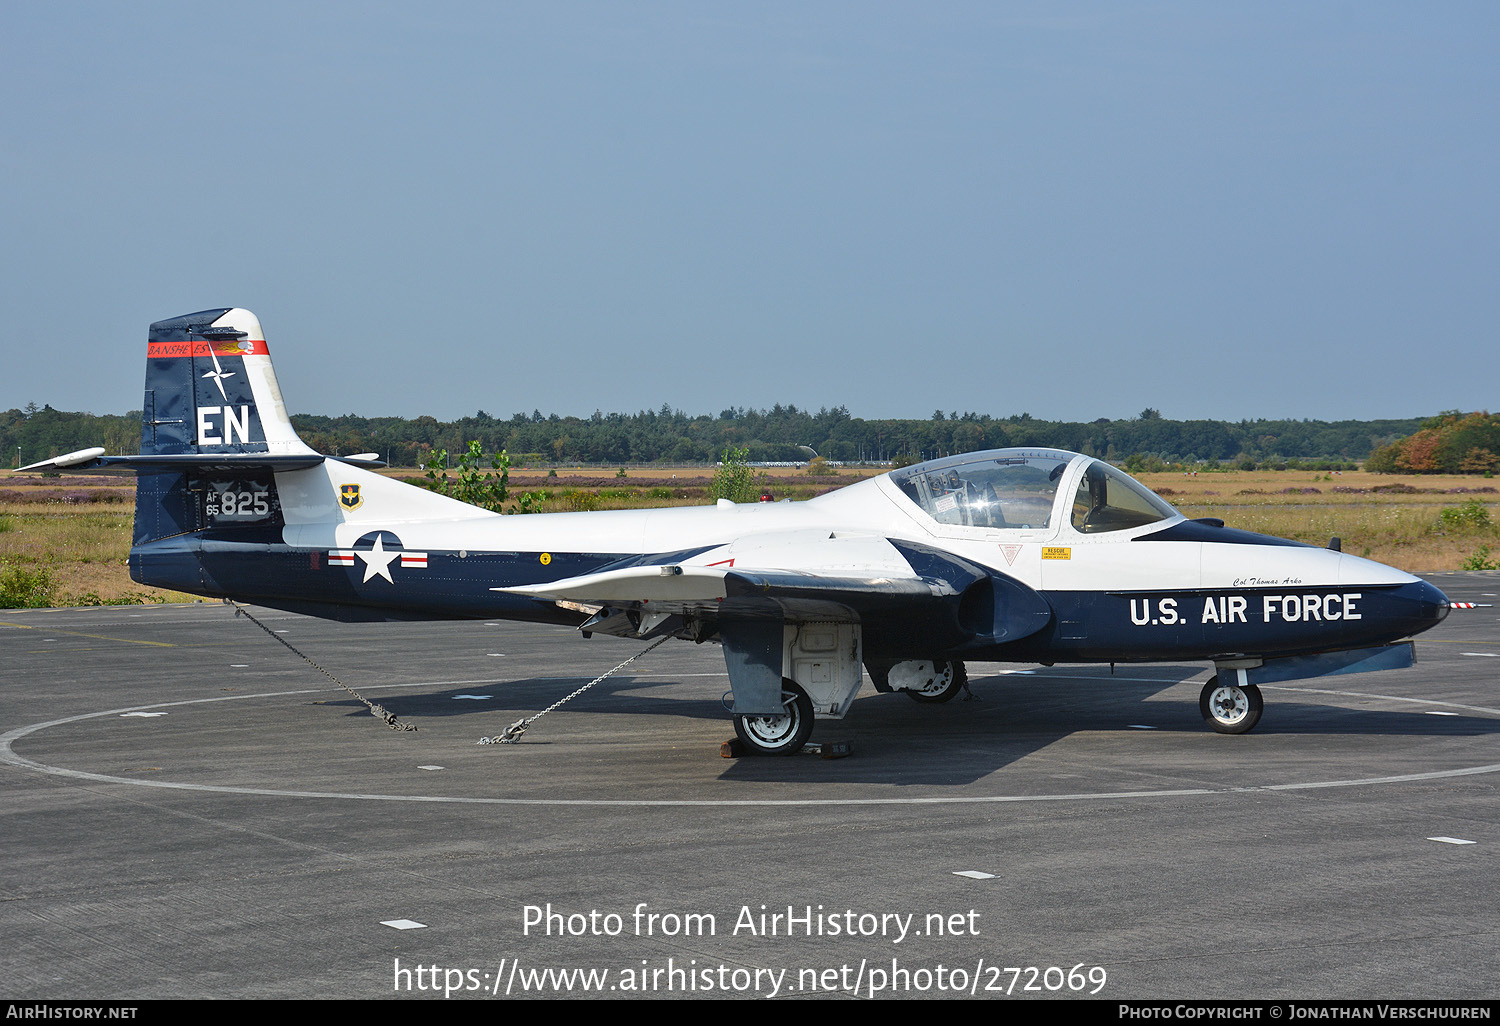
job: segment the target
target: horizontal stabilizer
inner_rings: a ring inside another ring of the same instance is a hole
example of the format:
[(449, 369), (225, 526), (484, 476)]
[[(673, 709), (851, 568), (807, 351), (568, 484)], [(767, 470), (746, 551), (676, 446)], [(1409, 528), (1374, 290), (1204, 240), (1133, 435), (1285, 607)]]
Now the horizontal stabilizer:
[(104, 455), (105, 449), (101, 447), (93, 447), (54, 457), (48, 460), (18, 468), (18, 472), (70, 469), (94, 465), (98, 462), (98, 458)]
[(102, 448), (92, 448), (57, 457), (21, 468), (18, 472), (66, 472), (74, 474), (123, 474), (145, 472), (172, 471), (226, 472), (283, 471), (302, 469), (323, 463), (325, 457), (315, 453), (233, 453), (211, 454), (186, 453), (107, 456)]

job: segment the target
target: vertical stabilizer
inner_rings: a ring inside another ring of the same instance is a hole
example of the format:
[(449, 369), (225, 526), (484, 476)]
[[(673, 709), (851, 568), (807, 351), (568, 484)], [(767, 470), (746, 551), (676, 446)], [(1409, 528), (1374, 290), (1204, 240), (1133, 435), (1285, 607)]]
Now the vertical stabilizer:
[(283, 455), (311, 453), (292, 429), (258, 319), (246, 309), (220, 307), (153, 323), (150, 327), (142, 421), (141, 453), (219, 455), (261, 453)]
[[(143, 456), (232, 457), (315, 455), (295, 434), (282, 397), (259, 321), (252, 312), (237, 308), (216, 308), (160, 321), (149, 326), (140, 452)], [(144, 465), (138, 472), (134, 545), (196, 531), (205, 525), (202, 506), (203, 483), (180, 466), (154, 470)], [(135, 568), (136, 579), (145, 581), (140, 568)]]

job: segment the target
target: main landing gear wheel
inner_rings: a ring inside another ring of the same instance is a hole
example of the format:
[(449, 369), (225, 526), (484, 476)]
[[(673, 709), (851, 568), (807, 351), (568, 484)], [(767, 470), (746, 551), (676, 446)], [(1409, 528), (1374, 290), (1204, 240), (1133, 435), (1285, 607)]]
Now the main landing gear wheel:
[(932, 663), (932, 673), (929, 679), (919, 687), (905, 689), (905, 694), (913, 700), (922, 703), (942, 703), (952, 699), (964, 688), (967, 682), (966, 668), (963, 661), (954, 661)]
[(1263, 700), (1259, 689), (1254, 685), (1239, 686), (1234, 684), (1221, 684), (1219, 676), (1214, 674), (1205, 684), (1200, 695), (1200, 710), (1205, 721), (1216, 732), (1227, 734), (1240, 734), (1248, 732), (1259, 722), (1263, 709)]
[(810, 736), (814, 723), (814, 713), (811, 700), (799, 685), (788, 679), (783, 679), (781, 698), (786, 711), (785, 715), (739, 715), (734, 718), (735, 731), (740, 740), (754, 755), (793, 755), (802, 748)]

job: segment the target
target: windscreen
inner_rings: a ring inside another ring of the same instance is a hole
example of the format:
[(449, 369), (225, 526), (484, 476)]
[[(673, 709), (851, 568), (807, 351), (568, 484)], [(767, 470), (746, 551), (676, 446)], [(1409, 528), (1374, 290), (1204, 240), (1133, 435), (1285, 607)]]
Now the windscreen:
[(1123, 530), (1157, 522), (1178, 515), (1171, 506), (1140, 483), (1106, 463), (1096, 461), (1088, 466), (1076, 490), (1072, 512), (1072, 526), (1081, 533), (1101, 533)]

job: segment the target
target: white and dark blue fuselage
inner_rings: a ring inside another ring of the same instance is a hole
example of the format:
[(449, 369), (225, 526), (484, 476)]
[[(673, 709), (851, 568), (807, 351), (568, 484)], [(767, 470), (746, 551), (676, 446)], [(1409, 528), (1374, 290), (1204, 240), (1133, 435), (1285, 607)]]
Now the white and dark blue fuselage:
[[(135, 578), (149, 585), (259, 602), (344, 620), (511, 617), (577, 624), (584, 618), (553, 600), (503, 590), (585, 577), (623, 567), (668, 565), (808, 575), (806, 592), (814, 592), (817, 576), (888, 578), (924, 575), (949, 582), (959, 594), (984, 576), (1021, 585), (1042, 602), (1026, 611), (1046, 616), (1036, 631), (996, 641), (963, 621), (959, 603), (935, 603), (931, 617), (912, 617), (902, 603), (840, 597), (863, 618), (886, 619), (883, 631), (864, 631), (864, 651), (873, 658), (913, 656), (1050, 662), (1209, 659), (1228, 654), (1291, 654), (1378, 643), (1413, 634), (1441, 620), (1447, 601), (1433, 586), (1404, 572), (1354, 556), (1173, 515), (1107, 535), (1083, 533), (1067, 518), (1066, 489), (1057, 490), (1058, 512), (1046, 526), (1018, 528), (943, 524), (930, 516), (885, 477), (867, 480), (811, 501), (504, 517), (448, 500), (453, 517), (403, 520), (398, 512), (411, 487), (330, 459), (313, 468), (278, 472), (219, 494), (242, 496), (248, 512), (221, 518), (209, 507), (201, 529), (137, 545), (130, 558)], [(973, 461), (1068, 457), (1064, 485), (1098, 462), (1052, 450), (1005, 450), (958, 457)], [(360, 506), (350, 511), (337, 500), (357, 485)], [(627, 593), (610, 593), (605, 602), (630, 603)], [(436, 496), (418, 494), (429, 515)], [(723, 601), (698, 611), (717, 617)], [(196, 493), (209, 505), (213, 489)]]
[(126, 470), (140, 475), (131, 575), (140, 583), (344, 620), (506, 618), (558, 622), (635, 638), (667, 634), (724, 644), (740, 735), (754, 751), (793, 751), (805, 740), (813, 716), (843, 716), (866, 668), (879, 688), (944, 699), (960, 684), (963, 660), (1062, 662), (1212, 660), (1226, 683), (1204, 691), (1205, 717), (1230, 733), (1260, 714), (1255, 682), (1410, 664), (1410, 645), (1392, 645), (1441, 621), (1449, 605), (1438, 589), (1402, 571), (1350, 555), (1185, 518), (1140, 484), (1101, 460), (1051, 449), (1012, 449), (966, 454), (895, 471), (808, 501), (525, 516), (500, 516), (381, 476), (357, 461), (329, 459), (307, 448), (291, 428), (258, 321), (246, 311), (222, 308), (152, 325), (140, 456), (110, 458), (93, 449), (37, 465), (76, 472)]

